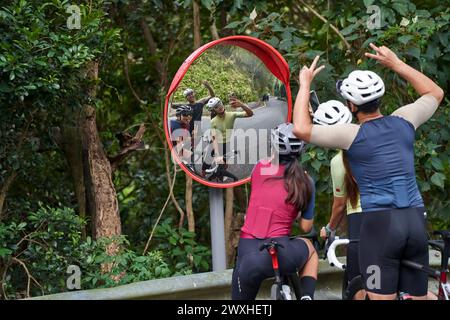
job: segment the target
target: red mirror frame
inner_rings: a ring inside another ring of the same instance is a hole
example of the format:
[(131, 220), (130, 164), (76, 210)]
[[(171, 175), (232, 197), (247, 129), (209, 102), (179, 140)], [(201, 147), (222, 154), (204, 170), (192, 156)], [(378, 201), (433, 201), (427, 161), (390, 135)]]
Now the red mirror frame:
[[(277, 50), (265, 42), (256, 38), (247, 36), (231, 36), (207, 43), (196, 50), (186, 59), (178, 70), (173, 79), (166, 96), (163, 120), (166, 139), (171, 150), (173, 147), (168, 126), (168, 110), (169, 100), (173, 93), (175, 91), (188, 70), (191, 64), (207, 50), (219, 44), (237, 46), (253, 53), (260, 59), (273, 75), (281, 81), (285, 85), (287, 98), (288, 110), (287, 122), (291, 122), (292, 104), (291, 90), (289, 85), (290, 73), (288, 64)], [(198, 182), (210, 187), (221, 188), (227, 188), (241, 185), (250, 181), (250, 177), (231, 183), (216, 183), (207, 181), (191, 173), (180, 160), (176, 157), (177, 164), (193, 179)]]

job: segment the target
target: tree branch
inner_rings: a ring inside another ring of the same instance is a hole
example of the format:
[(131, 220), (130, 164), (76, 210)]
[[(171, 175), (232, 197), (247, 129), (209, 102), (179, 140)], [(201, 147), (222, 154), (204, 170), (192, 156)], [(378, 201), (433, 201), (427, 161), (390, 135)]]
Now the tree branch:
[(27, 298), (31, 297), (30, 296), (30, 288), (31, 280), (33, 280), (41, 289), (43, 295), (44, 293), (44, 291), (42, 287), (39, 283), (30, 273), (25, 263), (21, 260), (17, 258), (13, 257), (12, 256), (12, 261), (13, 261), (21, 265), (25, 271), (27, 275), (28, 279), (27, 280)]
[(135, 151), (139, 149), (145, 148), (145, 144), (142, 140), (145, 129), (145, 125), (142, 123), (134, 137), (133, 137), (128, 133), (121, 133), (116, 135), (120, 142), (120, 147), (122, 148), (119, 153), (115, 156), (108, 158), (111, 164), (111, 169), (113, 173), (122, 161), (130, 154)]
[[(157, 56), (157, 45), (150, 30), (146, 21), (142, 18), (140, 21), (140, 24), (143, 32), (144, 38), (146, 41), (150, 55), (155, 56)], [(165, 67), (159, 58), (155, 60), (155, 67), (161, 78), (160, 84), (161, 83), (162, 88), (167, 88), (168, 84), (168, 78), (167, 71)]]
[(329, 25), (335, 33), (339, 36), (346, 46), (348, 51), (351, 51), (351, 46), (339, 30), (331, 23), (324, 17), (314, 9), (302, 0), (299, 1), (309, 10), (321, 20), (325, 23)]

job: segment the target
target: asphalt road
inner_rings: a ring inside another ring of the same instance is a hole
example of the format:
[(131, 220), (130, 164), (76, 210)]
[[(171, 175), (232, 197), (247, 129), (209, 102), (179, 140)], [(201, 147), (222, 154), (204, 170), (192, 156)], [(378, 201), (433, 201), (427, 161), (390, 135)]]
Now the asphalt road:
[[(230, 144), (230, 150), (238, 150), (238, 154), (235, 158), (228, 160), (228, 171), (235, 175), (239, 179), (243, 179), (249, 177), (255, 164), (261, 159), (267, 158), (271, 154), (270, 143), (270, 130), (280, 124), (286, 121), (287, 117), (287, 101), (279, 100), (275, 97), (271, 97), (267, 103), (266, 101), (266, 106), (253, 106), (254, 115), (249, 118), (242, 118), (236, 119)], [(210, 120), (209, 116), (203, 116), (201, 128), (204, 134), (210, 128)], [(201, 165), (197, 160), (195, 166), (196, 172), (201, 172)], [(230, 178), (223, 182), (233, 182)], [(207, 146), (207, 142), (203, 142), (203, 147)], [(241, 112), (241, 109), (236, 110)]]

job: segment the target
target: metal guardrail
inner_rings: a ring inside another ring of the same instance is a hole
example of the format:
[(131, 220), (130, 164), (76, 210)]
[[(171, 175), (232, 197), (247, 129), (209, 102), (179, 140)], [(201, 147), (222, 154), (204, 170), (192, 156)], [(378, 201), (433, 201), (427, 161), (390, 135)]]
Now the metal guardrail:
[[(210, 272), (139, 282), (112, 288), (75, 291), (30, 298), (33, 300), (120, 300), (143, 299), (149, 300), (166, 299), (184, 299), (188, 300), (193, 299), (230, 299), (231, 293), (231, 285), (232, 269), (219, 272)], [(320, 260), (319, 265), (319, 272), (316, 292), (315, 297), (318, 300), (341, 300), (341, 289), (342, 275), (341, 271), (329, 266), (327, 261)], [(270, 295), (270, 287), (272, 283), (271, 279), (265, 281), (262, 285), (259, 293), (257, 299), (267, 299)], [(440, 265), (440, 258), (436, 254), (437, 252), (430, 250), (430, 266), (436, 266)]]

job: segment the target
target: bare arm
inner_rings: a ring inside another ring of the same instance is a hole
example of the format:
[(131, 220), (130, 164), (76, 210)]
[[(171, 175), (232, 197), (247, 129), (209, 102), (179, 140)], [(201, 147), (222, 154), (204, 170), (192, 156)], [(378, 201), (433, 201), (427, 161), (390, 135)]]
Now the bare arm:
[[(335, 195), (333, 202), (332, 209), (332, 213), (329, 221), (328, 226), (331, 230), (335, 230), (337, 229), (346, 213), (346, 197), (336, 197)], [(328, 236), (325, 227), (321, 227), (323, 228), (320, 231), (320, 237), (325, 240)]]
[(347, 198), (345, 197), (336, 197), (335, 195), (333, 202), (332, 208), (332, 212), (329, 223), (329, 227), (332, 229), (336, 229), (339, 225), (342, 219), (346, 212), (346, 202)]
[(185, 104), (182, 103), (173, 103), (169, 106), (173, 109), (176, 109), (181, 106)]
[(385, 46), (378, 47), (371, 43), (370, 46), (377, 54), (365, 53), (365, 56), (377, 60), (383, 65), (394, 71), (407, 81), (417, 92), (421, 96), (429, 94), (433, 96), (439, 104), (442, 101), (444, 94), (443, 90), (438, 85), (425, 75), (417, 70), (408, 65), (398, 58), (395, 53)]
[(308, 142), (310, 141), (312, 129), (313, 126), (311, 121), (310, 114), (308, 109), (309, 107), (310, 89), (311, 83), (314, 78), (325, 66), (323, 66), (316, 68), (317, 63), (319, 59), (319, 56), (316, 56), (313, 62), (309, 68), (305, 66), (302, 69), (299, 76), (300, 83), (300, 87), (296, 99), (294, 107), (293, 120), (294, 127), (293, 132), (298, 138)]
[(203, 84), (207, 89), (209, 92), (209, 96), (201, 99), (198, 102), (205, 104), (207, 101), (213, 97), (215, 97), (215, 94), (213, 89), (210, 85), (208, 81), (204, 80), (203, 83)]
[(309, 233), (311, 231), (313, 224), (313, 219), (309, 219), (311, 220), (301, 218), (299, 222), (299, 226), (302, 231), (306, 233)]
[(249, 106), (245, 104), (239, 100), (235, 98), (232, 98), (231, 101), (231, 105), (234, 109), (235, 108), (241, 107), (246, 113), (246, 117), (250, 117), (254, 114), (251, 108), (247, 107)]

